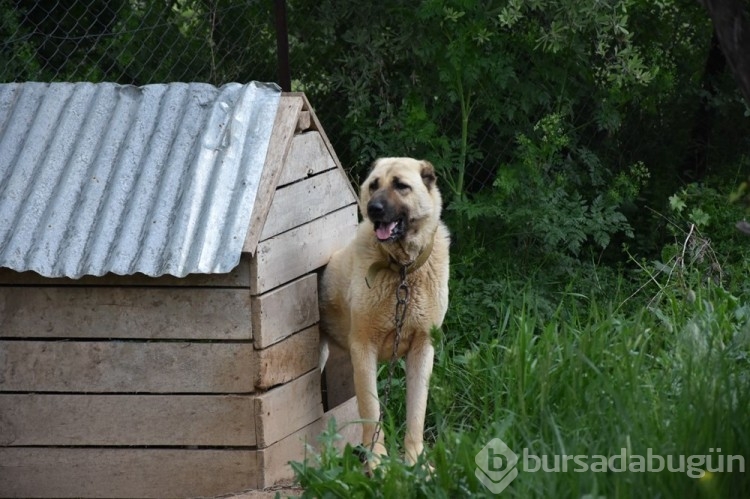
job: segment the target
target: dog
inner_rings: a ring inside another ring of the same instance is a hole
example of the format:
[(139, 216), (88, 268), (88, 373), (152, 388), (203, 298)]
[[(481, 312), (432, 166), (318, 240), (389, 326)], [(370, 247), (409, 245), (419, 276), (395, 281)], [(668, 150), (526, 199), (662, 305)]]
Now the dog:
[(430, 331), (441, 326), (448, 306), (449, 251), (450, 234), (441, 219), (442, 201), (433, 164), (410, 158), (382, 158), (375, 161), (368, 176), (360, 187), (359, 208), (363, 218), (351, 243), (333, 254), (322, 276), (320, 290), (321, 325), (322, 329), (321, 370), (327, 358), (327, 340), (331, 339), (349, 352), (353, 368), (353, 377), (359, 412), (363, 427), (362, 439), (364, 447), (372, 446), (373, 458), (368, 464), (372, 470), (379, 464), (381, 457), (387, 455), (383, 432), (378, 429), (380, 407), (377, 389), (377, 363), (391, 359), (394, 349), (397, 290), (402, 283), (402, 269), (409, 295), (396, 355), (406, 357), (406, 430), (404, 449), (406, 463), (413, 465), (423, 451), (423, 434), (430, 375), (433, 367), (434, 351)]

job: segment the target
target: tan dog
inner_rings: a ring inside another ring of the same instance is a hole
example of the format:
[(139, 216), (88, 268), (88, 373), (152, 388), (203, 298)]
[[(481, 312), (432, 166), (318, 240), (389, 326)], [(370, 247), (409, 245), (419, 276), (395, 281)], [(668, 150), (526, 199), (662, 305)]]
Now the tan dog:
[[(448, 304), (449, 248), (449, 232), (440, 219), (442, 203), (433, 166), (429, 162), (406, 158), (381, 158), (374, 163), (372, 170), (360, 188), (360, 208), (364, 221), (359, 225), (355, 238), (350, 244), (333, 255), (323, 275), (321, 286), (321, 317), (324, 334), (320, 361), (323, 366), (327, 357), (326, 335), (350, 352), (359, 411), (363, 424), (363, 445), (369, 448), (372, 444), (380, 414), (380, 406), (377, 391), (377, 362), (391, 359), (395, 333), (396, 292), (400, 282), (400, 268), (406, 266), (406, 280), (410, 295), (398, 350), (398, 356), (406, 356), (406, 376), (407, 394), (405, 450), (406, 461), (413, 465), (423, 450), (423, 433), (429, 382), (432, 370), (434, 354), (430, 333), (432, 328), (441, 326)], [(373, 449), (376, 456), (387, 454), (381, 430)], [(370, 466), (377, 466), (377, 456)]]

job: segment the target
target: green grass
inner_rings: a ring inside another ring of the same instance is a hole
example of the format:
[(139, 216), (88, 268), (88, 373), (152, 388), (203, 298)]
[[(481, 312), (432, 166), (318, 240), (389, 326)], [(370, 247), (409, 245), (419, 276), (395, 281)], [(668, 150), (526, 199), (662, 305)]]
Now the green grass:
[[(622, 306), (625, 296), (594, 299), (568, 285), (565, 292), (542, 299), (531, 290), (517, 291), (511, 284), (453, 279), (451, 310), (443, 332), (436, 334), (437, 354), (431, 386), (427, 433), (429, 444), (425, 458), (435, 469), (429, 473), (424, 466), (408, 467), (398, 458), (403, 437), (403, 380), (396, 382), (385, 423), (392, 457), (370, 478), (350, 450), (340, 453), (332, 446), (333, 428), (321, 454), (294, 466), (308, 497), (495, 497), (475, 477), (475, 456), (492, 438), (500, 438), (521, 457), (524, 447), (530, 455), (547, 455), (550, 466), (555, 455), (619, 456), (624, 448), (627, 455), (672, 455), (676, 465), (678, 456), (710, 455), (715, 468), (719, 455), (741, 455), (750, 462), (750, 304), (713, 285), (700, 287), (688, 296), (677, 289), (661, 288), (655, 300), (645, 290)], [(750, 498), (749, 472), (715, 473), (694, 479), (685, 472), (577, 471), (572, 461), (567, 472), (528, 472), (521, 461), (518, 475), (498, 497), (615, 498), (647, 497), (680, 498)]]

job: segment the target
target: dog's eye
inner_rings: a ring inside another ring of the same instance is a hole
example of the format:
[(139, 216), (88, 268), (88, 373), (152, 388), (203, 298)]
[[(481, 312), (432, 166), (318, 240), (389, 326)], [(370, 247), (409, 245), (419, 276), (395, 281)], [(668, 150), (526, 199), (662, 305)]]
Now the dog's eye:
[(411, 186), (395, 178), (393, 184), (396, 189), (400, 191), (405, 192), (411, 189)]
[(374, 179), (369, 185), (369, 189), (371, 193), (372, 192), (378, 189), (379, 185), (379, 183), (378, 179)]

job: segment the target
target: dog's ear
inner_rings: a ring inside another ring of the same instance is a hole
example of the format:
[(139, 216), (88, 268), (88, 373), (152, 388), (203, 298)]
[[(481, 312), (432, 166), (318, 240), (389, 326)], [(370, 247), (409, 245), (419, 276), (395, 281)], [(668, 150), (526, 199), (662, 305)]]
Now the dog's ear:
[(429, 190), (432, 188), (436, 181), (436, 176), (434, 167), (429, 161), (421, 160), (422, 166), (420, 174), (423, 182)]

